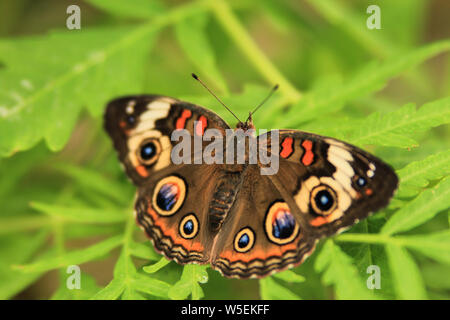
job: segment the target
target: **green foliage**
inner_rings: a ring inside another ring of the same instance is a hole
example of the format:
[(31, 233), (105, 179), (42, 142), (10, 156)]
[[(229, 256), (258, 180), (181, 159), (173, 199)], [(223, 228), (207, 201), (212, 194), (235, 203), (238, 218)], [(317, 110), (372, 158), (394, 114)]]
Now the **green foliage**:
[(414, 136), (421, 132), (440, 125), (449, 123), (450, 119), (450, 98), (446, 98), (423, 105), (417, 112), (414, 104), (408, 104), (397, 110), (383, 116), (375, 112), (353, 130), (353, 134), (350, 135), (350, 141), (356, 144), (362, 145), (373, 144), (398, 147), (403, 148), (409, 148), (417, 146), (419, 144), (410, 136)]
[(368, 290), (363, 281), (359, 278), (357, 270), (352, 264), (351, 258), (344, 253), (339, 247), (334, 244), (332, 240), (327, 240), (316, 261), (316, 270), (319, 272), (323, 272), (323, 280), (324, 284), (335, 286), (335, 291), (337, 299), (373, 299), (372, 293)]
[[(308, 299), (325, 298), (348, 299), (418, 299), (450, 297), (450, 177), (450, 96), (450, 76), (448, 72), (450, 41), (441, 34), (423, 37), (429, 3), (422, 0), (401, 0), (381, 3), (383, 30), (370, 30), (365, 27), (367, 1), (354, 2), (353, 6), (330, 0), (289, 1), (285, 0), (242, 1), (222, 0), (184, 1), (128, 0), (86, 0), (80, 4), (83, 17), (92, 15), (88, 23), (82, 20), (82, 29), (69, 31), (58, 23), (56, 30), (37, 34), (32, 27), (12, 34), (6, 27), (0, 40), (0, 220), (0, 299), (14, 298), (46, 274), (60, 286), (49, 295), (34, 298), (69, 299), (188, 299), (217, 298)], [(132, 212), (134, 188), (126, 178), (102, 129), (102, 115), (106, 102), (122, 94), (155, 93), (178, 97), (211, 108), (232, 124), (234, 120), (212, 97), (190, 78), (190, 72), (197, 72), (238, 115), (243, 117), (263, 98), (275, 82), (281, 88), (253, 118), (258, 128), (294, 128), (340, 138), (369, 150), (394, 166), (400, 179), (399, 190), (389, 207), (355, 226), (347, 232), (321, 242), (316, 252), (303, 265), (260, 280), (228, 280), (206, 266), (193, 265), (179, 266), (158, 254), (136, 226)], [(67, 269), (71, 265), (81, 265), (81, 290), (70, 290), (66, 287)], [(381, 289), (369, 290), (366, 284), (370, 265), (378, 265), (381, 271)], [(104, 278), (90, 271), (92, 266), (100, 266)], [(439, 74), (428, 61), (432, 59), (439, 62)], [(62, 21), (59, 12), (53, 21)]]
[(426, 299), (425, 287), (418, 267), (408, 252), (403, 248), (399, 246), (391, 244), (387, 244), (386, 248), (396, 288), (398, 297), (402, 299)]

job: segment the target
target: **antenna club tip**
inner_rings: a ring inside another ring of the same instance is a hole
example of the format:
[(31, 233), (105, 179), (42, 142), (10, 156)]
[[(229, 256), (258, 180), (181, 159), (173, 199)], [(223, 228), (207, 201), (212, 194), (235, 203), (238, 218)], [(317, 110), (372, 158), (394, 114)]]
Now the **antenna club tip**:
[(198, 76), (194, 73), (191, 74), (194, 79), (199, 80)]
[(276, 90), (280, 87), (279, 86), (277, 83), (274, 87), (274, 90)]

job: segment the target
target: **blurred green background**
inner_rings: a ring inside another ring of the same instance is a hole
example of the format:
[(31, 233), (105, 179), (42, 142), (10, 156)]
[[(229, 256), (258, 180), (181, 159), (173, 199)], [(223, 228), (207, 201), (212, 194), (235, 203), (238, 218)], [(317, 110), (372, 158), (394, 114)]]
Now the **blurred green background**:
[[(2, 0), (0, 7), (0, 298), (41, 299), (112, 298), (305, 299), (385, 298), (390, 299), (448, 299), (450, 295), (450, 256), (448, 175), (450, 171), (449, 155), (450, 91), (450, 2), (446, 0), (345, 1), (327, 0), (239, 0), (217, 1), (133, 0), (128, 1)], [(276, 82), (281, 90), (253, 117), (257, 128), (292, 128), (332, 136), (359, 145), (379, 156), (395, 168), (405, 183), (389, 208), (352, 228), (350, 234), (374, 234), (374, 238), (360, 236), (355, 239), (343, 236), (329, 241), (301, 266), (290, 272), (263, 280), (229, 280), (210, 269), (165, 264), (130, 219), (135, 191), (123, 172), (102, 127), (102, 114), (107, 101), (124, 94), (152, 93), (171, 96), (202, 105), (215, 111), (233, 126), (233, 118), (189, 75), (196, 72), (239, 116), (244, 117), (268, 92)], [(66, 290), (66, 265), (80, 265), (82, 270), (82, 290)], [(365, 286), (369, 264), (381, 265), (382, 288), (369, 293)], [(73, 3), (81, 7), (81, 30), (66, 29), (67, 7)], [(381, 30), (369, 30), (366, 25), (368, 5), (377, 4), (381, 10)], [(394, 221), (383, 236), (383, 225), (395, 214)], [(206, 271), (209, 277), (207, 283), (197, 284)], [(146, 271), (142, 267), (155, 263), (156, 267)], [(408, 211), (413, 222), (405, 222)], [(424, 107), (417, 110), (408, 102)], [(399, 240), (392, 235), (401, 233)]]

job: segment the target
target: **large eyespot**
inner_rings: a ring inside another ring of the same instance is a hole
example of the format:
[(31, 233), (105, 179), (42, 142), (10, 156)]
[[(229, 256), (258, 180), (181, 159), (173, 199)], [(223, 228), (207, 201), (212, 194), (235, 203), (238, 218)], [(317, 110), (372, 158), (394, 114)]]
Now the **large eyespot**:
[(298, 224), (295, 219), (288, 206), (285, 202), (278, 201), (270, 206), (266, 215), (265, 222), (265, 230), (269, 240), (277, 244), (282, 245), (287, 244), (291, 242), (295, 239), (299, 232), (299, 228)]
[(322, 215), (327, 215), (333, 212), (337, 206), (337, 202), (336, 195), (335, 191), (326, 185), (320, 185), (312, 190), (310, 198), (310, 202), (313, 209), (315, 213)]
[(198, 225), (198, 221), (195, 215), (193, 214), (187, 214), (181, 221), (179, 227), (179, 232), (182, 237), (186, 239), (190, 239), (194, 238), (197, 234), (199, 229)]
[(140, 162), (144, 165), (150, 165), (156, 162), (157, 158), (161, 151), (161, 148), (159, 143), (157, 139), (147, 139), (142, 142), (137, 150), (137, 156)]
[(152, 202), (153, 208), (161, 215), (165, 216), (169, 216), (177, 212), (183, 203), (185, 199), (186, 193), (186, 185), (184, 181), (180, 178), (176, 176), (169, 176), (159, 181), (156, 186), (153, 193)]
[(236, 235), (234, 241), (234, 249), (239, 252), (242, 253), (248, 252), (253, 246), (255, 241), (255, 235), (252, 229), (248, 227), (241, 229)]

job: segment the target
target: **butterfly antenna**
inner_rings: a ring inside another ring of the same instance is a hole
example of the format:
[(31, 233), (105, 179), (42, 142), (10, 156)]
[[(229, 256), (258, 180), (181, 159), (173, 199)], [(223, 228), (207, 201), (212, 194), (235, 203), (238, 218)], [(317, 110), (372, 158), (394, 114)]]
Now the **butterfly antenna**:
[(251, 112), (248, 119), (246, 120), (249, 120), (254, 113), (268, 100), (279, 87), (279, 86), (277, 83), (271, 90), (270, 92), (264, 100)]
[(219, 99), (202, 81), (196, 74), (192, 73), (192, 77), (200, 83), (215, 99), (231, 113), (239, 122), (241, 122), (237, 116)]

